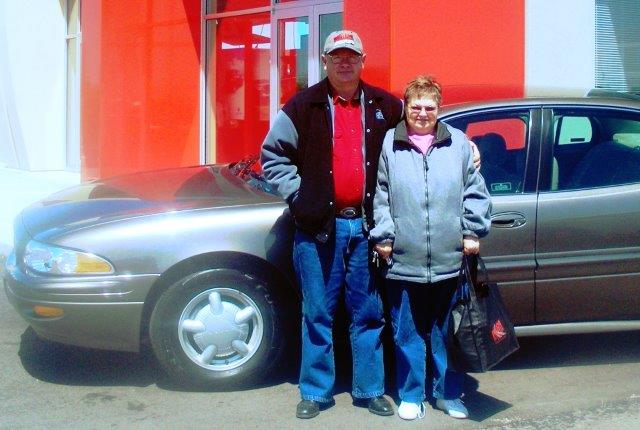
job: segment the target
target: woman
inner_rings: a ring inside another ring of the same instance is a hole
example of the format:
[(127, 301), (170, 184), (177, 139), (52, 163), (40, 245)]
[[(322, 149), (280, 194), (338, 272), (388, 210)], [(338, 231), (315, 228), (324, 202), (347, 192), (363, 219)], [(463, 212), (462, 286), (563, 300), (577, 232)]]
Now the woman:
[(406, 86), (404, 98), (405, 118), (386, 134), (380, 158), (374, 209), (375, 226), (370, 235), (380, 258), (388, 262), (383, 269), (395, 343), (397, 384), (401, 401), (397, 414), (404, 419), (423, 418), (427, 371), (425, 360), (427, 352), (436, 407), (457, 418), (466, 418), (469, 414), (461, 400), (464, 375), (447, 368), (446, 350), (430, 348), (430, 333), (441, 334), (451, 298), (455, 290), (463, 253), (474, 254), (479, 252), (479, 238), (489, 233), (491, 201), (483, 179), (474, 166), (470, 146), (463, 132), (438, 121), (437, 116), (441, 101), (441, 87), (431, 76), (418, 76)]

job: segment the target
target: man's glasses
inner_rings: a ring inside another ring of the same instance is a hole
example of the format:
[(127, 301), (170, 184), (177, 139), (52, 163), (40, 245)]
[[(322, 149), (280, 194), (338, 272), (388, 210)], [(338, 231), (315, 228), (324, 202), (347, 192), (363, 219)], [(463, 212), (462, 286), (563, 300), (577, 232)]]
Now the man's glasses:
[(333, 64), (340, 64), (346, 62), (350, 64), (357, 64), (361, 61), (362, 57), (363, 56), (357, 55), (342, 55), (344, 56), (327, 54)]

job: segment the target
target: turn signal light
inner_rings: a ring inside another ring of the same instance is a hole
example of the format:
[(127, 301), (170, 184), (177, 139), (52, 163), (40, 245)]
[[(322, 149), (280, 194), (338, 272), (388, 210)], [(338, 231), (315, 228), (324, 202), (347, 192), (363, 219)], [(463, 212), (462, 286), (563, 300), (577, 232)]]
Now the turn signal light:
[(59, 308), (46, 306), (37, 305), (33, 306), (33, 310), (36, 315), (43, 317), (61, 317), (64, 313), (63, 309)]

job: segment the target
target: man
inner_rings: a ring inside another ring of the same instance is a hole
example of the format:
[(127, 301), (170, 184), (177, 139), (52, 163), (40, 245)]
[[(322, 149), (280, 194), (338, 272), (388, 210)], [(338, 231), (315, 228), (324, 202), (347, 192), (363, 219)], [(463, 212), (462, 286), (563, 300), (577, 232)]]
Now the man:
[(377, 177), (378, 160), (385, 134), (400, 121), (403, 109), (401, 101), (390, 93), (367, 84), (360, 79), (366, 56), (359, 36), (354, 31), (342, 30), (331, 33), (326, 39), (322, 59), (327, 78), (292, 97), (278, 113), (262, 147), (261, 162), (265, 176), (287, 202), (296, 225), (293, 256), (294, 266), (303, 296), (302, 311), (302, 355), (299, 387), (302, 400), (297, 404), (296, 417), (313, 418), (323, 409), (333, 404), (333, 389), (335, 378), (332, 333), (334, 312), (344, 285), (346, 307), (350, 317), (350, 336), (353, 366), (352, 395), (357, 403), (364, 403), (372, 413), (385, 416), (393, 415), (393, 407), (384, 397), (384, 370), (380, 334), (384, 325), (381, 297), (370, 275), (368, 231), (373, 225), (372, 205)]
[(397, 124), (402, 114), (402, 101), (387, 92), (360, 81), (366, 55), (359, 37), (354, 31), (342, 30), (330, 34), (325, 43), (322, 61), (328, 78), (292, 97), (278, 113), (262, 147), (261, 160), (266, 177), (276, 188), (289, 205), (296, 227), (294, 246), (294, 265), (303, 296), (302, 313), (302, 357), (299, 387), (302, 399), (297, 406), (296, 415), (300, 418), (314, 418), (320, 410), (332, 404), (335, 375), (332, 334), (334, 312), (344, 284), (346, 307), (350, 316), (350, 335), (353, 363), (352, 395), (357, 402), (365, 403), (372, 413), (385, 416), (394, 414), (391, 404), (384, 398), (384, 371), (380, 334), (384, 325), (381, 298), (369, 274), (369, 246), (366, 232), (372, 221), (372, 204), (381, 144), (386, 131)]

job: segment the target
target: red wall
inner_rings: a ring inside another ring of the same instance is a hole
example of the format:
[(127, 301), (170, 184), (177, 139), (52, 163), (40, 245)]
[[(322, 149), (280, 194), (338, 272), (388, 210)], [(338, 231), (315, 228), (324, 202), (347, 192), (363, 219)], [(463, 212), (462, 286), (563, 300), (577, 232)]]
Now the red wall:
[(398, 95), (402, 95), (405, 84), (418, 74), (430, 74), (436, 77), (443, 86), (443, 103), (452, 103), (473, 100), (524, 96), (524, 0), (481, 0), (467, 1), (433, 0), (426, 1), (386, 0), (344, 0), (345, 27), (356, 30), (361, 36), (367, 53), (364, 80), (387, 88)]
[(200, 21), (201, 17), (200, 0), (145, 1), (111, 0), (83, 2), (82, 15), (83, 39), (82, 43), (81, 158), (83, 180), (111, 176), (123, 173), (177, 166), (199, 164), (199, 150)]
[[(201, 61), (200, 42), (201, 0), (84, 1), (82, 9), (83, 40), (82, 45), (81, 158), (83, 180), (130, 172), (195, 164), (199, 163), (200, 73)], [(503, 97), (521, 97), (524, 92), (524, 0), (484, 0), (464, 1), (438, 0), (344, 0), (344, 27), (354, 29), (362, 36), (367, 54), (364, 77), (368, 82), (388, 89), (400, 96), (406, 83), (417, 74), (427, 73), (435, 75), (443, 85), (444, 103)]]
[(391, 64), (392, 60), (390, 39), (391, 31), (391, 0), (344, 0), (343, 24), (344, 28), (356, 31), (362, 39), (366, 55), (363, 76), (367, 82), (385, 89), (389, 89), (392, 72)]

